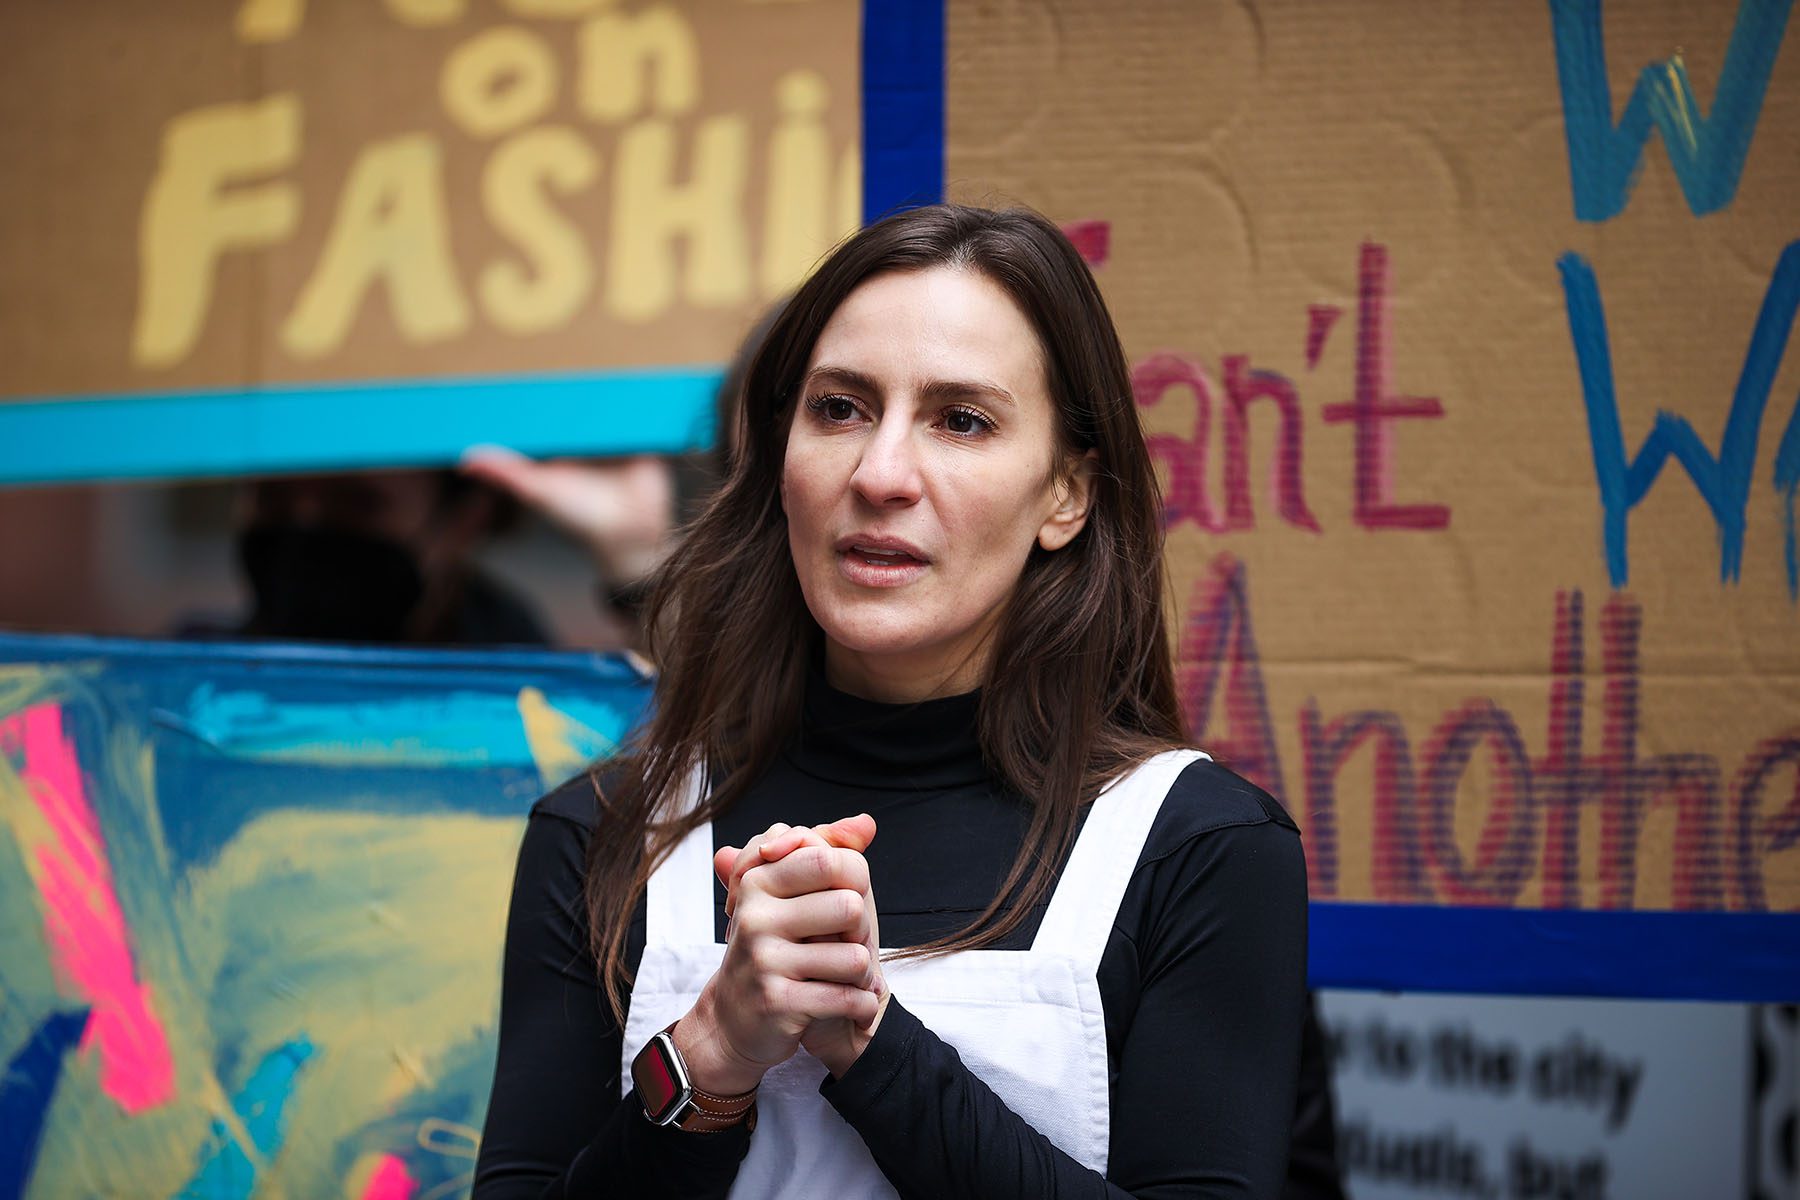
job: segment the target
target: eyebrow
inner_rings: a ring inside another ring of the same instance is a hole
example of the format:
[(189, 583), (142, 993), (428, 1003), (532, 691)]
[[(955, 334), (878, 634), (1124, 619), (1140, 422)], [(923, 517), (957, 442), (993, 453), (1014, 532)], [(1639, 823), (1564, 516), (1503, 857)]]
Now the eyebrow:
[[(1016, 407), (1017, 400), (1010, 391), (996, 384), (973, 380), (936, 380), (926, 385), (923, 391), (926, 398), (939, 401), (960, 398), (983, 397)], [(809, 372), (805, 381), (808, 387), (822, 382), (837, 381), (851, 388), (870, 394), (879, 394), (883, 390), (874, 378), (853, 368), (829, 365), (823, 365)]]

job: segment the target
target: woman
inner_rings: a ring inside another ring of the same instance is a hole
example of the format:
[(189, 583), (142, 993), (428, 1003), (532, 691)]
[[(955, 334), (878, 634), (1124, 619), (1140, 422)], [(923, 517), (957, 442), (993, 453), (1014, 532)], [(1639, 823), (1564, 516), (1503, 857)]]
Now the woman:
[(1159, 503), (1117, 336), (1087, 269), (1053, 226), (1034, 214), (939, 206), (891, 216), (844, 243), (785, 309), (749, 372), (741, 448), (725, 485), (668, 562), (650, 617), (662, 673), (654, 717), (599, 783), (567, 786), (538, 803), (526, 833), (509, 921), (500, 1052), (476, 1189), (480, 1195), (844, 1196), (1276, 1195), (1283, 1176), (1304, 993), (1305, 871), (1295, 828), (1269, 797), (1183, 745), (1164, 619)]

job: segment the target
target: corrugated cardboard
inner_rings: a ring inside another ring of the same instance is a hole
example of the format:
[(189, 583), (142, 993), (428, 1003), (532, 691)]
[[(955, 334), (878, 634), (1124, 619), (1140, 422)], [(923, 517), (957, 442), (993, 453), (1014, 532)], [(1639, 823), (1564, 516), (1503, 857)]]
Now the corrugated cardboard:
[[(1800, 49), (1779, 39), (1787, 4), (1638, 2), (1527, 4), (953, 3), (949, 5), (948, 176), (953, 198), (1030, 202), (1060, 221), (1109, 221), (1109, 257), (1096, 271), (1119, 322), (1176, 502), (1169, 539), (1190, 716), (1203, 741), (1280, 797), (1305, 825), (1314, 898), (1583, 907), (1790, 909), (1800, 902), (1800, 619), (1775, 460), (1784, 432), (1800, 460), (1800, 355), (1780, 357), (1748, 467), (1722, 472), (1719, 494), (1744, 487), (1742, 565), (1722, 579), (1720, 526), (1683, 467), (1672, 458), (1628, 520), (1628, 572), (1609, 572), (1596, 464), (1559, 258), (1572, 253), (1589, 264), (1603, 303), (1626, 458), (1637, 452), (1663, 410), (1681, 416), (1716, 457), (1752, 334), (1783, 250), (1800, 235)], [(1577, 218), (1553, 20), (1563, 20), (1571, 62), (1582, 30), (1601, 30), (1614, 127), (1647, 66), (1661, 101), (1622, 210), (1604, 221)], [(1755, 97), (1756, 50), (1779, 46), (1734, 189), (1722, 92)], [(1357, 501), (1359, 381), (1364, 405), (1403, 409), (1365, 449), (1363, 512)], [(1665, 147), (1665, 125), (1702, 159), (1687, 180), (1710, 212), (1695, 213)], [(1233, 394), (1246, 404), (1238, 502), (1231, 497)], [(1683, 71), (1710, 126), (1670, 103)], [(1724, 71), (1736, 27), (1745, 49)]]
[(18, 396), (151, 392), (272, 382), (513, 373), (716, 361), (771, 299), (790, 289), (859, 215), (857, 5), (846, 0), (753, 4), (705, 0), (620, 6), (583, 0), (419, 0), (66, 5), (34, 0), (0, 11), (0, 38), (22, 52), (0, 82), (0, 363), (0, 394)]

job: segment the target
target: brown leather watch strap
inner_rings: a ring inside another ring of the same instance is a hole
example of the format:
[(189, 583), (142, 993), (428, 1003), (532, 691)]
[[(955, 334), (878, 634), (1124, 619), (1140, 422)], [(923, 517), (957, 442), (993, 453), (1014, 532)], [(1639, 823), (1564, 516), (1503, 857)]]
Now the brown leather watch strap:
[[(691, 1091), (690, 1102), (687, 1109), (675, 1123), (676, 1127), (689, 1132), (714, 1132), (730, 1128), (740, 1123), (746, 1123), (754, 1131), (756, 1121), (755, 1102), (758, 1093), (755, 1089), (738, 1095), (722, 1096), (694, 1087)], [(664, 1032), (672, 1036), (678, 1021), (668, 1026)]]
[(688, 1109), (676, 1123), (678, 1128), (691, 1132), (708, 1132), (722, 1130), (746, 1122), (754, 1131), (756, 1091), (732, 1097), (720, 1097), (694, 1088)]

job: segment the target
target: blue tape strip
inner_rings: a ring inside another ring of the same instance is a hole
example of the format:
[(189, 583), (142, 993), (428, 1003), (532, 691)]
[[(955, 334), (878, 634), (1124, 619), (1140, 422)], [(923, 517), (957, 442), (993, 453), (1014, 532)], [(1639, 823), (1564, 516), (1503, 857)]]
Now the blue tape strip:
[(863, 212), (867, 224), (897, 209), (940, 201), (944, 193), (945, 103), (945, 13), (943, 0), (864, 0), (862, 30)]
[(454, 463), (469, 446), (496, 442), (530, 455), (680, 453), (710, 444), (721, 369), (698, 367), (617, 371), (266, 386), (261, 388), (0, 402), (0, 484), (45, 484), (90, 479), (143, 479)]
[(1310, 915), (1310, 983), (1315, 987), (1492, 994), (1583, 996), (1741, 1002), (1789, 1002), (1800, 1000), (1800, 913), (1636, 912), (1481, 908), (1313, 903)]
[(519, 647), (491, 648), (414, 648), (264, 640), (164, 641), (70, 634), (0, 633), (0, 664), (128, 660), (158, 670), (174, 666), (234, 665), (258, 669), (285, 666), (330, 669), (333, 678), (350, 678), (358, 673), (402, 680), (409, 671), (441, 679), (452, 672), (498, 675), (565, 673), (603, 686), (644, 683), (649, 677), (622, 655)]

